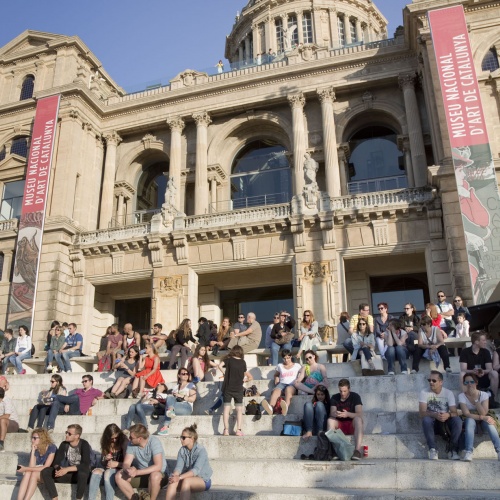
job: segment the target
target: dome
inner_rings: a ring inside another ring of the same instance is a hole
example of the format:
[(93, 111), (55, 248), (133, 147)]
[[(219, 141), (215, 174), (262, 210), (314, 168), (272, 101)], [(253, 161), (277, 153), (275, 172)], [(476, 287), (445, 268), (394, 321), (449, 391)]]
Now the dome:
[(237, 16), (232, 30), (226, 41), (225, 57), (234, 65), (261, 64), (285, 57), (287, 52), (302, 44), (313, 44), (319, 47), (336, 48), (370, 42), (387, 38), (387, 21), (371, 0), (324, 0), (320, 1), (302, 0), (249, 0), (247, 4)]

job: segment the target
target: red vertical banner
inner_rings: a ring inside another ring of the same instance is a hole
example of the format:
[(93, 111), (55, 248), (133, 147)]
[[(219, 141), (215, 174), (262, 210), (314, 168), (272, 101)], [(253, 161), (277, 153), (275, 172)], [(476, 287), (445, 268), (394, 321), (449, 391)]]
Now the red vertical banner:
[(487, 302), (500, 281), (500, 200), (481, 99), (463, 6), (458, 6), (435, 10), (428, 13), (451, 147), (461, 213), (467, 249), (469, 270), (475, 304)]
[(9, 299), (8, 322), (9, 327), (15, 328), (22, 324), (28, 326), (31, 333), (34, 311), (39, 265), (41, 250), (46, 206), (60, 97), (56, 95), (38, 100), (26, 170), (25, 186), (19, 228), (14, 267), (13, 280)]

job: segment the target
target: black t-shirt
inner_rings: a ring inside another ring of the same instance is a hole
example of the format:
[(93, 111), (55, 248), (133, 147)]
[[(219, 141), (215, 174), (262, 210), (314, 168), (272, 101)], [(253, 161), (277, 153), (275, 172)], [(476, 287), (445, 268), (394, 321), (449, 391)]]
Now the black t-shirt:
[(243, 392), (243, 380), (247, 369), (246, 362), (242, 359), (231, 357), (224, 361), (225, 371), (224, 381), (223, 386), (223, 392), (233, 394), (238, 394)]
[[(336, 407), (337, 411), (346, 411), (351, 413), (355, 413), (355, 408), (359, 405), (363, 405), (360, 397), (356, 392), (350, 392), (348, 398), (342, 402), (340, 393), (334, 395), (331, 399), (331, 407)], [(351, 418), (339, 418), (335, 417), (340, 421), (354, 420)]]
[[(462, 349), (460, 356), (460, 363), (467, 363), (467, 370), (470, 370), (474, 369), (476, 365), (480, 365), (483, 370), (486, 369), (486, 363), (492, 363), (492, 358), (490, 353), (487, 349), (481, 348), (480, 349), (477, 355), (472, 351), (472, 347)], [(478, 388), (486, 388), (490, 386), (489, 377), (485, 375), (479, 378)]]

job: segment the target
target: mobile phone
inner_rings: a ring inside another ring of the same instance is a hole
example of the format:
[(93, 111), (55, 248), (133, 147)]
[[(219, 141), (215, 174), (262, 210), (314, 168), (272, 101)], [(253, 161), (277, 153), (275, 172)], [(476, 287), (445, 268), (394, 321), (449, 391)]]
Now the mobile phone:
[(17, 470), (19, 471), (21, 469), (21, 465), (17, 465)]

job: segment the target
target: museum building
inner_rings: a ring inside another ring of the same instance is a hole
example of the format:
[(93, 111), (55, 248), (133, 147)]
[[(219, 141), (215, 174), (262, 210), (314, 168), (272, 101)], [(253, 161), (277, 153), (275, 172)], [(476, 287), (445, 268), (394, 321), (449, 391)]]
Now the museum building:
[(213, 75), (188, 68), (165, 84), (128, 94), (113, 80), (81, 38), (27, 30), (0, 49), (0, 324), (5, 324), (14, 265), (17, 233), (31, 133), (37, 99), (59, 93), (61, 97), (37, 287), (33, 338), (41, 343), (52, 319), (75, 321), (85, 338), (84, 351), (94, 352), (108, 324), (130, 321), (143, 333), (158, 321), (168, 333), (186, 316), (194, 322), (202, 315), (220, 324), (223, 315), (235, 319), (238, 312), (256, 311), (258, 321), (267, 324), (281, 307), (300, 317), (305, 309), (312, 309), (320, 325), (336, 325), (341, 311), (356, 312), (359, 302), (388, 302), (391, 314), (401, 312), (406, 301), (414, 302), (419, 310), (441, 290), (472, 300), (465, 239), (435, 57), (427, 19), (427, 8), (464, 5), (497, 177), (500, 164), (500, 73), (497, 49), (500, 45), (500, 3), (486, 0), (415, 0), (402, 11), (402, 26), (389, 36), (386, 19), (371, 0), (250, 0), (239, 14), (226, 41), (226, 69)]

